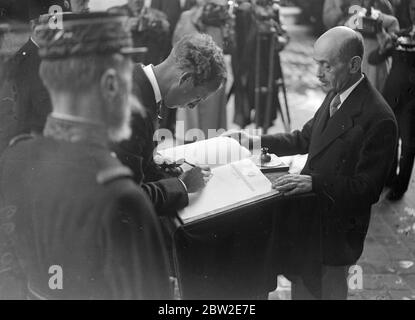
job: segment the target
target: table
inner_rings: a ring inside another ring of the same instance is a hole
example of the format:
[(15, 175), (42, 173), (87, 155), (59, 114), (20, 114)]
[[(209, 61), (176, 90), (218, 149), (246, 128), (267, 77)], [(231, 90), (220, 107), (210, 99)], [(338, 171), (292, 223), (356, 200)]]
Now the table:
[[(225, 299), (265, 299), (268, 293), (276, 289), (277, 274), (284, 274), (289, 278), (293, 275), (301, 275), (313, 285), (319, 277), (322, 263), (320, 234), (321, 218), (319, 207), (319, 199), (314, 193), (293, 197), (275, 196), (230, 210), (221, 214), (188, 224), (178, 226), (173, 235), (173, 258), (182, 296), (184, 300)], [(272, 181), (276, 175), (267, 175)]]

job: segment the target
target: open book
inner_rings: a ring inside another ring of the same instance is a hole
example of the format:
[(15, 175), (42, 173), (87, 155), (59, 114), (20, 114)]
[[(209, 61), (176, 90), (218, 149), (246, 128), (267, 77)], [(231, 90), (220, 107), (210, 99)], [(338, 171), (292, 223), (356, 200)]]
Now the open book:
[(272, 189), (272, 185), (270, 181), (261, 171), (258, 165), (254, 163), (251, 153), (237, 142), (231, 138), (219, 137), (159, 151), (161, 155), (174, 161), (178, 161), (184, 158), (187, 162), (202, 165), (207, 165), (211, 167), (213, 176), (204, 189), (198, 193), (189, 195), (189, 205), (178, 213), (183, 223), (188, 223), (218, 214), (225, 211), (262, 199), (278, 194), (278, 192)]

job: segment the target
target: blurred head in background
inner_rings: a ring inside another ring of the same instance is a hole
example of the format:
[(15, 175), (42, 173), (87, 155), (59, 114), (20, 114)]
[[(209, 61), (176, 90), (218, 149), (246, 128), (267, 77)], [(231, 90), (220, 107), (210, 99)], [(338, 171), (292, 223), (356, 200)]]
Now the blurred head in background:
[(89, 0), (70, 0), (71, 7), (71, 11), (75, 13), (84, 13), (89, 12)]
[(128, 0), (128, 5), (131, 11), (133, 11), (137, 16), (140, 13), (144, 6), (145, 2), (144, 0)]
[[(108, 130), (109, 141), (116, 142), (129, 138), (131, 133), (130, 124), (131, 108), (139, 106), (132, 94), (132, 73), (133, 67), (130, 57), (126, 52), (131, 46), (131, 34), (126, 28), (126, 20), (122, 17), (102, 13), (101, 16), (74, 17), (72, 22), (70, 15), (64, 22), (64, 32), (60, 33), (58, 38), (51, 37), (52, 33), (46, 26), (39, 27), (38, 36), (40, 47), (39, 53), (42, 59), (40, 70), (40, 76), (49, 92), (51, 97), (54, 113), (71, 115), (104, 125)], [(71, 38), (65, 37), (65, 33), (71, 33)], [(89, 25), (85, 33), (85, 23)], [(106, 46), (102, 41), (108, 41)]]

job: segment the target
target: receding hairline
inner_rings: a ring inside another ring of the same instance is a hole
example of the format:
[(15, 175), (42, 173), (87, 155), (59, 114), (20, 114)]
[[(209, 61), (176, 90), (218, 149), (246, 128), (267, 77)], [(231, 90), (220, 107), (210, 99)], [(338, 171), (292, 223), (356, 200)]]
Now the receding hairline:
[(348, 61), (354, 57), (359, 56), (357, 57), (363, 58), (364, 52), (364, 46), (363, 37), (357, 32), (349, 28), (345, 27), (336, 27), (329, 30), (322, 35), (316, 42), (315, 46), (321, 45), (328, 46), (332, 49), (332, 56), (336, 57), (342, 61)]

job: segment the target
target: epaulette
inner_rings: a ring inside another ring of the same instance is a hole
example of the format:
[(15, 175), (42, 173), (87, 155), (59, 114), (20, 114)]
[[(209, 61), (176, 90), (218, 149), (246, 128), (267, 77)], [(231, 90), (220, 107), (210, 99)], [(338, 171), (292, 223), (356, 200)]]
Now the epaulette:
[(124, 166), (117, 166), (119, 167), (114, 167), (102, 170), (103, 171), (98, 172), (96, 179), (97, 179), (97, 183), (100, 185), (105, 185), (120, 179), (131, 178), (133, 177), (133, 172), (128, 168)]
[(13, 147), (14, 146), (18, 143), (23, 141), (30, 140), (35, 138), (35, 136), (31, 134), (21, 134), (11, 139), (9, 143), (9, 147)]

